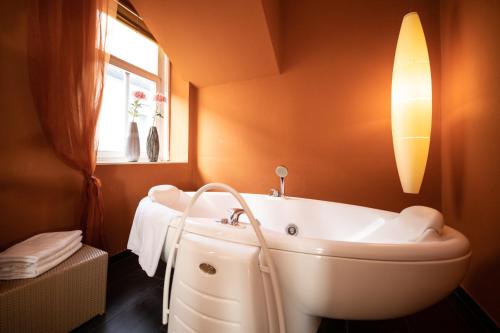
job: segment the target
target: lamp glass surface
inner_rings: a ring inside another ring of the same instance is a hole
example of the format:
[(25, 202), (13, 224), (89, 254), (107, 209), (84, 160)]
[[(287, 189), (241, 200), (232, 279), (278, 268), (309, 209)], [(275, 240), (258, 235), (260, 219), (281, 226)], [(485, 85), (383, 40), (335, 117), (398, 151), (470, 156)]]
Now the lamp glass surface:
[(404, 193), (419, 193), (424, 174), (429, 150), (432, 118), (432, 87), (429, 57), (424, 32), (417, 12), (411, 12), (404, 16), (397, 44), (393, 69), (392, 86), (392, 100), (391, 110), (393, 143), (397, 168)]

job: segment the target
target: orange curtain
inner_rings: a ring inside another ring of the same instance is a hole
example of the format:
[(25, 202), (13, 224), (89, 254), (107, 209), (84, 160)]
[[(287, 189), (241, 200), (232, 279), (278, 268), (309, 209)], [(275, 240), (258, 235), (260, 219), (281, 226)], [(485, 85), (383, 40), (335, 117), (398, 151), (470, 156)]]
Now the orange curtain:
[(84, 179), (82, 194), (81, 226), (84, 234), (84, 242), (99, 247), (104, 247), (102, 198), (100, 180), (94, 176), (96, 161), (96, 129), (102, 97), (106, 56), (104, 50), (106, 31), (106, 16), (98, 13), (108, 13), (108, 0), (31, 0), (30, 7), (28, 41), (28, 64), (31, 89), (34, 101), (44, 133), (58, 156), (69, 166), (82, 172)]

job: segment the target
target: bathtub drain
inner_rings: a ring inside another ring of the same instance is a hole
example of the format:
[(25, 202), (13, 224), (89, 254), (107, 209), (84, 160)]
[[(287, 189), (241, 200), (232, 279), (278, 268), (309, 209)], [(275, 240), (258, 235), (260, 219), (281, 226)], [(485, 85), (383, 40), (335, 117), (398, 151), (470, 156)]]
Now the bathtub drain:
[(298, 234), (298, 226), (294, 224), (288, 224), (286, 228), (286, 232), (288, 235), (295, 236)]

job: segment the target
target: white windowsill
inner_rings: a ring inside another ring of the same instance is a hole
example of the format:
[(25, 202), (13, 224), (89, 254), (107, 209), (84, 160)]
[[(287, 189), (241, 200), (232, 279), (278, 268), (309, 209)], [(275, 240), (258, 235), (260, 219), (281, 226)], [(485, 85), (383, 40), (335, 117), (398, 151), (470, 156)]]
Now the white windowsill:
[(141, 165), (168, 164), (175, 163), (175, 162), (166, 159), (162, 159), (161, 153), (157, 162), (150, 162), (146, 154), (140, 154), (138, 162), (132, 162), (128, 161), (124, 153), (123, 152), (109, 151), (99, 151), (98, 153), (96, 165), (134, 165), (132, 164)]
[(188, 162), (174, 161), (159, 161), (155, 162), (143, 161), (134, 162), (124, 161), (99, 161), (95, 164), (98, 165), (144, 165), (148, 165), (169, 164), (188, 164)]
[(124, 161), (112, 161), (106, 162), (108, 161), (103, 161), (101, 162), (97, 162), (96, 165), (132, 165), (136, 164), (137, 165), (156, 164), (168, 164), (173, 162), (167, 161), (159, 161), (155, 162), (143, 161), (134, 162)]

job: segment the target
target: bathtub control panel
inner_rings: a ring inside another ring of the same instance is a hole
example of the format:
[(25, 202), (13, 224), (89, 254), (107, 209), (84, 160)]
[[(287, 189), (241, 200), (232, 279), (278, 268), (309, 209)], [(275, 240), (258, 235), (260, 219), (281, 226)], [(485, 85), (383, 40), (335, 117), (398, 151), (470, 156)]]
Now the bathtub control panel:
[(286, 233), (289, 235), (293, 236), (297, 236), (298, 234), (298, 226), (294, 224), (288, 224), (286, 228)]

